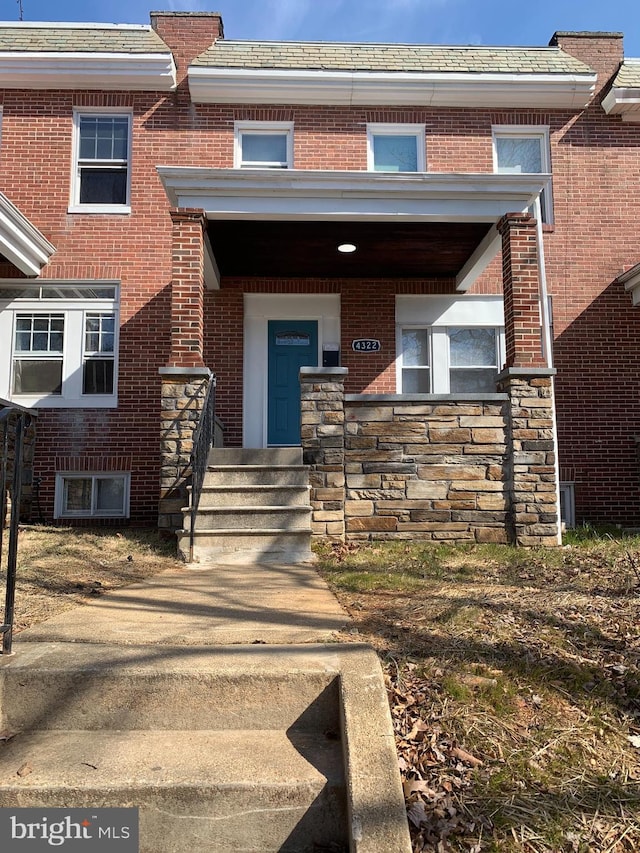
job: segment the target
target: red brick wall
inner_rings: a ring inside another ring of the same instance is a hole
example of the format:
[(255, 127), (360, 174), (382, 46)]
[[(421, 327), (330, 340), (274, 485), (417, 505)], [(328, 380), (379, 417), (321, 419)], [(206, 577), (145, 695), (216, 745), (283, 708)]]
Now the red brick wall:
[[(575, 478), (579, 517), (637, 523), (640, 515), (639, 473), (634, 436), (640, 432), (640, 368), (637, 342), (640, 338), (640, 312), (614, 278), (639, 260), (634, 189), (640, 179), (640, 128), (604, 114), (597, 104), (576, 116), (567, 111), (424, 109), (391, 109), (190, 105), (185, 86), (178, 94), (0, 91), (4, 107), (0, 151), (0, 187), (58, 250), (42, 275), (46, 278), (116, 278), (122, 281), (119, 392), (119, 410), (43, 410), (38, 425), (36, 476), (43, 476), (42, 503), (51, 513), (56, 454), (110, 459), (132, 453), (132, 520), (153, 522), (158, 494), (159, 368), (170, 362), (171, 223), (169, 205), (155, 170), (157, 164), (229, 167), (233, 166), (233, 121), (244, 119), (294, 121), (296, 168), (366, 170), (366, 122), (424, 122), (429, 171), (491, 172), (492, 168), (491, 124), (534, 124), (550, 126), (555, 226), (545, 237), (549, 291), (553, 296), (560, 452), (565, 477)], [(394, 292), (434, 292), (440, 286), (431, 282), (276, 282), (224, 280), (221, 291), (205, 293), (204, 361), (218, 374), (218, 412), (227, 425), (229, 444), (241, 442), (242, 358), (242, 292), (341, 292), (343, 363), (350, 367), (348, 391), (391, 391), (395, 385)], [(123, 216), (69, 214), (73, 106), (125, 107), (133, 109), (132, 214)], [(619, 58), (620, 40), (598, 42), (563, 38), (563, 48), (575, 52), (589, 50), (602, 76), (612, 73)], [(379, 356), (358, 356), (349, 350), (352, 338), (378, 336), (384, 345)], [(475, 287), (474, 292), (500, 292), (500, 266), (496, 260)], [(199, 33), (197, 42), (180, 50), (200, 52), (214, 29)], [(441, 288), (450, 293), (451, 281)]]

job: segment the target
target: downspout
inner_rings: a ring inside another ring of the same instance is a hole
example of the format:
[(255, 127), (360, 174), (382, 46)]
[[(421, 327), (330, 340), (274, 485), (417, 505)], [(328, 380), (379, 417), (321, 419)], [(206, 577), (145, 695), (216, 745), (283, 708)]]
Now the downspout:
[[(534, 201), (534, 213), (537, 223), (536, 227), (539, 263), (539, 291), (540, 313), (542, 332), (542, 343), (543, 355), (549, 368), (553, 368), (551, 330), (544, 249), (541, 206), (539, 195)], [(560, 509), (559, 462), (555, 392), (555, 380), (553, 374), (551, 378), (551, 394), (554, 452), (555, 461), (556, 509), (558, 522), (557, 527), (557, 535), (558, 545), (562, 545), (562, 535)]]

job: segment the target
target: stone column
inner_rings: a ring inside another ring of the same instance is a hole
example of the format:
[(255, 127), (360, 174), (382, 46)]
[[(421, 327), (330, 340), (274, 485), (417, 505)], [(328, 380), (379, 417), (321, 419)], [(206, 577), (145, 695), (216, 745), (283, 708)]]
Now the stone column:
[(553, 409), (553, 376), (556, 371), (550, 368), (507, 368), (498, 378), (498, 388), (509, 395), (509, 412), (507, 436), (507, 458), (505, 468), (509, 515), (508, 525), (511, 540), (519, 546), (557, 546), (559, 525), (557, 498), (557, 472)]
[(312, 533), (315, 537), (343, 540), (345, 535), (345, 467), (344, 406), (344, 383), (349, 371), (345, 368), (302, 367), (300, 371), (301, 395), (301, 437), (304, 463), (311, 466)]
[(162, 387), (161, 392), (161, 476), (158, 527), (173, 531), (183, 528), (182, 511), (189, 503), (188, 489), (191, 475), (191, 455), (193, 448), (193, 434), (198, 424), (212, 372), (207, 368), (189, 368), (168, 367), (160, 369)]

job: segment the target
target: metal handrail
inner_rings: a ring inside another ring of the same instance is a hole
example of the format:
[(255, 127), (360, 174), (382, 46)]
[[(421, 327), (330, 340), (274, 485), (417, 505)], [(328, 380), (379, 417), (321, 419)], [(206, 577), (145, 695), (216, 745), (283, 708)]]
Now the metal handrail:
[(19, 519), (22, 491), (24, 438), (33, 418), (37, 417), (37, 412), (11, 405), (0, 410), (0, 424), (3, 434), (3, 454), (0, 466), (0, 557), (2, 553), (3, 538), (7, 507), (7, 477), (9, 461), (9, 423), (11, 418), (15, 417), (13, 474), (11, 492), (11, 514), (10, 518), (4, 617), (4, 624), (0, 624), (0, 632), (2, 636), (2, 655), (10, 654), (12, 649), (16, 580)]
[(197, 512), (208, 463), (210, 449), (215, 445), (215, 400), (216, 376), (212, 375), (209, 382), (198, 424), (193, 435), (193, 445), (191, 457), (191, 484), (189, 561), (193, 562), (195, 527)]

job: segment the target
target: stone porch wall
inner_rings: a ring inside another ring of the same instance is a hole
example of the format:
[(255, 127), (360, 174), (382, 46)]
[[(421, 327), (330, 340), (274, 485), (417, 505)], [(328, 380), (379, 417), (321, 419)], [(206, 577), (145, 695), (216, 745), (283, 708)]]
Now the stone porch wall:
[(354, 540), (415, 539), (439, 541), (557, 545), (556, 484), (552, 410), (552, 385), (548, 370), (508, 371), (501, 378), (500, 393), (460, 397), (428, 395), (344, 395), (345, 369), (302, 368), (301, 375), (302, 411), (302, 440), (305, 462), (311, 466), (313, 532), (316, 537)]
[(345, 461), (346, 481), (345, 519), (348, 539), (417, 539), (507, 543), (504, 463), (505, 459), (506, 397), (487, 400), (414, 400), (404, 395), (399, 397), (379, 398), (348, 396), (345, 405), (346, 435)]

